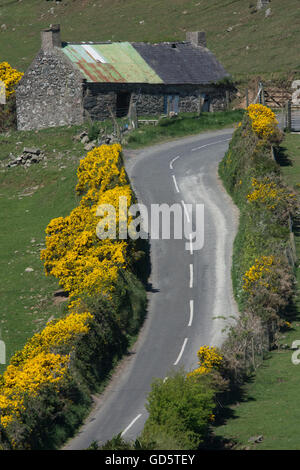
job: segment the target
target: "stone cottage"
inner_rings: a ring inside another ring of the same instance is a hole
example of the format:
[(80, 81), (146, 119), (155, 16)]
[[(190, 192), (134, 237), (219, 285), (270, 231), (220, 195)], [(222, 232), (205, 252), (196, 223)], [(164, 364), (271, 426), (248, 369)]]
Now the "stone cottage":
[(102, 120), (108, 117), (112, 111), (116, 116), (126, 116), (130, 102), (135, 103), (139, 115), (161, 114), (167, 111), (181, 112), (186, 111), (197, 111), (200, 102), (205, 105), (207, 110), (213, 105), (215, 109), (222, 109), (225, 105), (225, 80), (228, 74), (214, 56), (206, 47), (205, 32), (187, 32), (186, 41), (157, 43), (99, 42), (66, 43), (61, 41), (59, 24), (41, 32), (41, 49), (24, 75), (17, 88), (16, 95), (18, 130), (37, 129), (70, 124), (81, 124), (87, 116), (96, 120)]

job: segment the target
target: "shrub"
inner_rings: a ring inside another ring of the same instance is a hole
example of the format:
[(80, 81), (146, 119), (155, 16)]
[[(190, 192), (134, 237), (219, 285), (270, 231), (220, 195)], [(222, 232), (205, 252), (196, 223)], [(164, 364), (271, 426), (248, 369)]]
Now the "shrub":
[(274, 113), (271, 109), (263, 105), (259, 104), (252, 104), (247, 107), (247, 112), (251, 120), (252, 128), (255, 133), (261, 138), (267, 138), (276, 132), (276, 127), (278, 122)]
[(210, 372), (214, 369), (218, 369), (222, 362), (222, 356), (216, 347), (211, 347), (204, 345), (206, 346), (201, 346), (197, 354), (199, 362), (199, 368), (195, 369), (195, 370), (188, 374), (188, 377), (192, 377), (199, 374), (206, 374)]
[[(144, 271), (139, 267), (143, 260), (143, 246), (138, 243), (113, 240), (100, 240), (96, 234), (97, 222), (96, 213), (97, 205), (103, 202), (115, 205), (119, 219), (118, 206), (119, 196), (128, 197), (128, 205), (135, 199), (127, 178), (123, 164), (119, 144), (95, 149), (79, 164), (77, 190), (81, 195), (80, 205), (66, 217), (60, 217), (52, 220), (46, 230), (46, 249), (42, 251), (41, 257), (44, 261), (46, 274), (56, 276), (70, 297), (69, 312), (61, 319), (48, 323), (44, 329), (29, 339), (23, 350), (15, 353), (0, 381), (0, 428), (2, 445), (6, 448), (27, 449), (54, 448), (70, 435), (83, 418), (90, 401), (90, 392), (97, 390), (110, 373), (111, 369), (127, 348), (130, 338), (136, 334), (143, 320), (146, 307), (146, 295), (144, 286), (135, 273)], [(140, 255), (135, 257), (136, 246)]]
[(23, 74), (10, 66), (7, 62), (0, 62), (0, 81), (4, 82), (5, 86), (6, 102), (5, 106), (0, 104), (0, 132), (16, 126), (16, 118), (15, 95), (15, 89)]
[(222, 346), (223, 361), (222, 364), (223, 369), (222, 373), (231, 380), (232, 385), (241, 383), (245, 378), (249, 374), (262, 362), (265, 352), (269, 349), (270, 343), (268, 330), (265, 326), (260, 318), (249, 311), (240, 314), (233, 324), (227, 328), (227, 336)]
[(286, 186), (281, 177), (279, 166), (271, 155), (271, 146), (279, 143), (281, 137), (276, 125), (275, 114), (263, 105), (250, 105), (241, 123), (236, 130), (230, 143), (228, 151), (219, 166), (219, 173), (227, 189), (240, 209), (240, 217), (239, 230), (234, 243), (232, 274), (234, 293), (242, 313), (235, 325), (230, 327), (228, 339), (223, 346), (224, 364), (233, 369), (232, 375), (239, 380), (245, 372), (255, 368), (263, 356), (263, 352), (274, 344), (276, 333), (282, 322), (281, 318), (286, 316), (286, 308), (293, 300), (295, 280), (293, 269), (286, 254), (290, 243), (289, 222), (298, 209), (298, 202), (295, 193)]
[(135, 199), (122, 164), (120, 145), (116, 144), (111, 146), (104, 145), (89, 152), (85, 159), (81, 160), (77, 173), (78, 177), (77, 192), (82, 195), (81, 203), (66, 217), (60, 217), (52, 220), (47, 227), (46, 248), (41, 254), (41, 259), (45, 261), (45, 271), (47, 275), (53, 275), (59, 279), (60, 284), (71, 297), (77, 297), (84, 293), (93, 296), (99, 294), (111, 295), (117, 281), (119, 272), (127, 267), (134, 248), (132, 243), (115, 239), (99, 240), (96, 229), (100, 219), (96, 216), (97, 208), (100, 204), (110, 204), (116, 209), (116, 227), (118, 227), (120, 217), (119, 210), (119, 197), (125, 197), (129, 208)]
[(197, 449), (207, 436), (214, 407), (214, 390), (210, 382), (209, 376), (204, 375), (202, 376), (187, 378), (185, 372), (181, 371), (169, 377), (166, 381), (158, 379), (152, 384), (151, 391), (148, 396), (147, 409), (149, 413), (149, 417), (146, 423), (141, 437), (144, 442), (155, 442), (155, 449)]
[(23, 73), (18, 71), (18, 70), (12, 68), (10, 64), (6, 62), (1, 62), (0, 65), (0, 80), (5, 83), (6, 89), (6, 97), (8, 98), (14, 94), (15, 92), (16, 87), (23, 75)]

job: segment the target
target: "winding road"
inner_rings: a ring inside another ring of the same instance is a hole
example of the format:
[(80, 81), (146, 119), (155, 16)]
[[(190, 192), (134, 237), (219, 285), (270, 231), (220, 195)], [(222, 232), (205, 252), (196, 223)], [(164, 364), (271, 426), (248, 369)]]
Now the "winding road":
[(64, 450), (76, 450), (85, 449), (94, 441), (102, 443), (121, 432), (125, 439), (134, 439), (140, 434), (147, 417), (145, 405), (154, 378), (166, 378), (172, 370), (184, 367), (187, 371), (197, 367), (197, 351), (201, 345), (221, 345), (224, 338), (223, 327), (228, 325), (229, 317), (238, 313), (232, 296), (231, 273), (232, 244), (237, 230), (238, 213), (217, 177), (217, 167), (225, 152), (232, 134), (231, 128), (219, 131), (209, 132), (159, 145), (137, 152), (132, 152), (125, 157), (126, 169), (139, 201), (150, 209), (151, 204), (182, 204), (184, 217), (194, 219), (193, 214), (187, 210), (189, 204), (204, 204), (204, 246), (198, 251), (185, 239), (151, 240), (151, 290), (148, 294), (148, 315), (132, 352), (118, 367), (103, 395), (96, 401), (96, 405), (77, 435), (65, 445)]

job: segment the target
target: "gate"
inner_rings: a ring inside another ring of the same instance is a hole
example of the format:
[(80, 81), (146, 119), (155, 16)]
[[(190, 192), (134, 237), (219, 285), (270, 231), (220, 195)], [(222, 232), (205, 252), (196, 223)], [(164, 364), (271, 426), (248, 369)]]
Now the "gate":
[(300, 132), (300, 105), (294, 105), (289, 101), (288, 101), (283, 111), (282, 116), (282, 122), (283, 126), (286, 130), (296, 132)]

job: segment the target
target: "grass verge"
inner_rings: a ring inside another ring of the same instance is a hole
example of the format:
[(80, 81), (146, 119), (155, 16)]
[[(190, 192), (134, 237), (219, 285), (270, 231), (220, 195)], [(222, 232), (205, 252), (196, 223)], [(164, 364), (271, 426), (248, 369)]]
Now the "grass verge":
[[(300, 297), (299, 293), (300, 271), (299, 264), (295, 269), (298, 285), (291, 328), (280, 334), (279, 341), (279, 349), (271, 351), (258, 369), (252, 379), (242, 387), (241, 395), (230, 408), (226, 411), (227, 417), (226, 423), (214, 428), (216, 436), (235, 443), (233, 449), (278, 450), (299, 450), (298, 427), (300, 416), (300, 410), (298, 406), (299, 380), (300, 368), (291, 362), (292, 352), (290, 348), (294, 340), (300, 340)], [(284, 179), (300, 196), (300, 135), (287, 134), (280, 147), (278, 159)], [(300, 255), (300, 235), (296, 219), (294, 226), (294, 233), (298, 259)], [(262, 443), (254, 443), (251, 437), (263, 436)]]
[(183, 113), (174, 118), (164, 118), (155, 126), (149, 125), (145, 125), (131, 132), (126, 141), (126, 147), (134, 149), (161, 142), (194, 134), (201, 132), (229, 127), (242, 119), (243, 114), (243, 110), (235, 110), (233, 111), (229, 111), (209, 113), (202, 113), (200, 117), (195, 113)]

